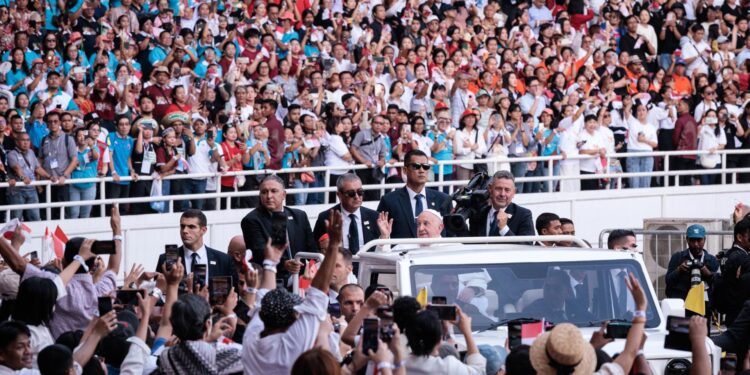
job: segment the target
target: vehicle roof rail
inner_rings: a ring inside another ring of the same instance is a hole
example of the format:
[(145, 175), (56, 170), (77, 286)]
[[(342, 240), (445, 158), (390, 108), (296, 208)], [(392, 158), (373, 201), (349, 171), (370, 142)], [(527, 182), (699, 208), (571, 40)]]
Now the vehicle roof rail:
[[(553, 242), (565, 241), (574, 243), (582, 248), (591, 248), (591, 246), (582, 239), (571, 235), (555, 235), (549, 236), (535, 235), (533, 236), (507, 236), (477, 237), (442, 237), (438, 238), (380, 239), (373, 240), (365, 244), (360, 248), (359, 253), (364, 253), (380, 245), (393, 245), (412, 244), (416, 245), (427, 244), (481, 244), (485, 243), (496, 244), (502, 244), (525, 243), (541, 241), (555, 241)], [(439, 250), (438, 246), (430, 250)], [(417, 250), (420, 248), (408, 249), (411, 250)], [(376, 252), (385, 252), (387, 251), (374, 251)]]

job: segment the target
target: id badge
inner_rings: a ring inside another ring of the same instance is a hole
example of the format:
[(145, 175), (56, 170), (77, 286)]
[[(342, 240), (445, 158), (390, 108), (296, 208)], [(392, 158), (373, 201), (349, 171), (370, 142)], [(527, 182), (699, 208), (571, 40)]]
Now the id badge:
[(55, 169), (59, 167), (59, 166), (58, 162), (56, 158), (51, 158), (50, 161), (50, 167), (51, 169)]
[(144, 157), (141, 168), (140, 173), (146, 175), (150, 174), (151, 163), (148, 159), (147, 161)]
[(156, 155), (154, 151), (148, 151), (145, 156), (144, 159), (144, 165), (147, 161), (150, 164), (154, 164), (156, 161)]
[(516, 145), (515, 150), (515, 154), (518, 155), (522, 155), (525, 151), (524, 146), (520, 143), (517, 142)]

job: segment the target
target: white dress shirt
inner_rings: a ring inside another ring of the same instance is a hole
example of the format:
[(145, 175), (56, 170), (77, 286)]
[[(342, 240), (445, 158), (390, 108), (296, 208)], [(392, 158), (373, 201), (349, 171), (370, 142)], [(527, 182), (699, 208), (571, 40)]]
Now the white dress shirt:
[(357, 222), (357, 226), (359, 247), (362, 248), (364, 244), (363, 231), (363, 224), (361, 215), (361, 211), (359, 208), (354, 212), (347, 212), (342, 206), (341, 210), (343, 221), (343, 229), (346, 237), (343, 242), (342, 247), (349, 250), (349, 228), (351, 220), (349, 216), (350, 214), (354, 214)]
[[(615, 268), (610, 270), (613, 282), (614, 290), (613, 300), (616, 304), (619, 296), (621, 285), (625, 283), (624, 277), (619, 276), (620, 272), (628, 272), (627, 270)], [(636, 309), (635, 303), (632, 294), (627, 290), (626, 305), (626, 311), (630, 312), (634, 312)]]
[[(192, 267), (192, 255), (194, 252), (190, 250), (183, 246), (184, 250), (185, 266), (186, 273), (189, 274), (193, 272)], [(207, 264), (207, 251), (205, 245), (202, 245), (195, 253), (199, 254), (198, 255), (197, 260), (197, 264)], [(206, 267), (206, 280), (204, 285), (209, 285), (207, 284), (209, 276), (208, 271), (208, 267)]]
[[(265, 328), (257, 312), (247, 327), (243, 339), (243, 354), (242, 359), (245, 375), (252, 375), (262, 374), (267, 375), (288, 375), (296, 359), (305, 351), (312, 349), (318, 334), (320, 323), (326, 318), (329, 299), (328, 295), (311, 286), (306, 292), (306, 297), (302, 303), (294, 308), (299, 315), (295, 322), (284, 332), (270, 335), (261, 338), (260, 334)], [(269, 290), (260, 290), (256, 302), (259, 311), (260, 302)]]
[(421, 194), (423, 195), (422, 200), (422, 204), (423, 210), (425, 210), (429, 208), (427, 202), (426, 195), (426, 191), (424, 187), (423, 187), (421, 192), (416, 192), (407, 186), (406, 188), (409, 198), (411, 206), (411, 209), (414, 217), (416, 217), (415, 213), (416, 207), (416, 200), (415, 198), (417, 194)]
[[(486, 233), (488, 237), (490, 234), (492, 221), (496, 217), (498, 210), (497, 210), (493, 207), (491, 207), (488, 213), (486, 227)], [(506, 224), (499, 232), (501, 236), (505, 236), (510, 230), (506, 222)], [(503, 212), (508, 208), (506, 207), (502, 208)]]

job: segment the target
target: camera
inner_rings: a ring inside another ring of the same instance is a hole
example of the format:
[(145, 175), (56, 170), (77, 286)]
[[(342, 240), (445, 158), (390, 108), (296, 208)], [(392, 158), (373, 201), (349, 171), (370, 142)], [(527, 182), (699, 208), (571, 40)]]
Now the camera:
[(704, 265), (700, 260), (694, 259), (687, 259), (687, 265), (690, 270), (690, 278), (691, 286), (694, 286), (700, 284), (702, 280), (701, 270)]
[(454, 213), (444, 217), (444, 226), (448, 231), (459, 232), (463, 231), (466, 226), (466, 221), (471, 215), (480, 211), (483, 206), (485, 206), (489, 197), (489, 193), (487, 189), (490, 179), (488, 175), (484, 173), (477, 173), (469, 182), (466, 186), (461, 188), (454, 193), (451, 198), (456, 204)]

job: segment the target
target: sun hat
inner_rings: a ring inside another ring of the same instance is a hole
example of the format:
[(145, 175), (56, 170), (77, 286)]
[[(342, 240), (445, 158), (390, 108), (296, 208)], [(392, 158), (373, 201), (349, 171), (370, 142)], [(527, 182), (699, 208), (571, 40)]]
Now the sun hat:
[(594, 349), (589, 343), (585, 341), (580, 331), (575, 325), (568, 323), (562, 323), (557, 325), (549, 332), (544, 333), (535, 340), (530, 349), (530, 360), (538, 375), (556, 375), (561, 370), (572, 375), (588, 375), (593, 374), (596, 366), (596, 354)]

